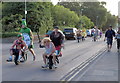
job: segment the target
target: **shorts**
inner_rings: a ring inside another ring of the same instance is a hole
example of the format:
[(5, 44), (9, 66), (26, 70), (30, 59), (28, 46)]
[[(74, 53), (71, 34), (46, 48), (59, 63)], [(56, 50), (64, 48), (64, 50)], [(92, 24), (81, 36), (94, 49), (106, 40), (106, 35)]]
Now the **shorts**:
[(81, 39), (83, 37), (81, 36), (79, 37), (77, 37), (77, 39)]
[(20, 50), (18, 49), (9, 49), (12, 50), (14, 56), (15, 55), (19, 55)]
[(31, 49), (29, 48), (34, 48), (34, 46), (33, 45), (29, 45), (28, 48)]
[(108, 45), (112, 45), (112, 43), (113, 39), (109, 38), (107, 38), (107, 43)]
[(28, 49), (33, 48), (34, 48), (33, 44), (31, 44), (31, 40), (29, 41), (25, 41), (24, 39), (24, 41), (28, 47)]

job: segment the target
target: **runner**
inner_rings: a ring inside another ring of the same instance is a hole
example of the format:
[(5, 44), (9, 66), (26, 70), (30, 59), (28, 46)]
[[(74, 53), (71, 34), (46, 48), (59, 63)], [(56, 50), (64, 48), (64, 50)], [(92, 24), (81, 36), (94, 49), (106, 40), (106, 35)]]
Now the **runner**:
[(21, 35), (22, 34), (24, 42), (26, 43), (30, 52), (32, 53), (33, 57), (33, 61), (35, 61), (35, 57), (36, 55), (33, 49), (33, 35), (31, 29), (27, 27), (25, 19), (23, 19), (22, 22), (22, 27), (20, 31)]
[(112, 29), (112, 26), (109, 26), (109, 27), (105, 34), (105, 37), (104, 42), (107, 38), (107, 44), (108, 52), (110, 52), (112, 47), (113, 39), (113, 35), (115, 38), (115, 33)]
[(79, 44), (80, 39), (82, 39), (81, 31), (78, 29), (77, 32), (77, 38)]

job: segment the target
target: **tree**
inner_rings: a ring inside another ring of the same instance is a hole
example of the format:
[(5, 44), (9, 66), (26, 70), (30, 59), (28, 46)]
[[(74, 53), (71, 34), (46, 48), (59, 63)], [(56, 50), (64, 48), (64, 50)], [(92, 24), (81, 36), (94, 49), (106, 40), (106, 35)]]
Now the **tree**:
[(58, 5), (61, 5), (65, 7), (65, 8), (69, 8), (70, 10), (75, 12), (79, 15), (81, 11), (80, 12), (80, 8), (82, 4), (81, 2), (58, 2)]
[[(48, 28), (53, 26), (53, 20), (51, 14), (51, 10), (52, 6), (53, 6), (51, 2), (27, 2), (26, 4), (27, 16), (26, 14), (27, 18), (26, 16), (27, 24), (27, 25), (30, 29), (31, 28), (32, 31), (39, 30), (40, 30), (41, 33), (44, 33), (47, 28), (48, 30)], [(22, 16), (22, 18), (25, 18), (25, 13), (24, 15), (25, 9), (25, 3), (21, 2), (4, 2), (3, 5), (3, 9), (2, 7), (3, 13), (3, 18), (1, 19), (4, 19), (3, 26), (7, 26), (8, 27), (5, 22), (7, 21), (9, 25), (10, 28), (11, 26), (11, 30), (12, 30), (16, 27), (12, 25), (14, 25), (13, 22), (11, 23), (9, 19), (10, 19), (14, 18), (11, 16), (14, 15), (18, 14)], [(36, 27), (34, 26), (37, 25)], [(10, 22), (11, 24), (9, 24)]]
[(109, 26), (111, 26), (115, 27), (117, 23), (117, 17), (113, 15), (111, 15), (108, 11), (107, 15), (106, 19), (107, 17), (107, 21), (103, 27), (104, 32)]
[(84, 2), (82, 5), (81, 9), (83, 9), (83, 15), (85, 15), (89, 18), (91, 19), (91, 20), (96, 26), (101, 27), (106, 23), (106, 19), (107, 9), (103, 7), (105, 6), (100, 5), (100, 2)]
[(90, 29), (93, 25), (94, 27), (94, 23), (92, 22), (91, 21), (88, 17), (84, 16), (81, 16), (79, 21), (77, 25), (75, 26), (78, 28), (83, 28)]
[(21, 23), (22, 19), (23, 16), (19, 14), (15, 14), (17, 15), (11, 15), (10, 17), (6, 16), (2, 19), (2, 25), (3, 29), (2, 27), (3, 32), (8, 31), (14, 31), (16, 27), (17, 28), (20, 28), (21, 27)]
[(64, 26), (75, 27), (76, 23), (78, 23), (79, 19), (78, 15), (73, 11), (71, 11), (67, 8), (62, 7), (64, 6), (59, 6), (57, 5), (52, 8), (53, 10), (52, 9), (52, 14), (54, 22), (54, 25), (60, 26)]
[(59, 2), (58, 5), (61, 5), (65, 7), (70, 9), (70, 10), (74, 11), (79, 15), (81, 15), (81, 12), (83, 16), (84, 15), (90, 19), (91, 19), (92, 22), (100, 28), (101, 28), (106, 25), (107, 19), (108, 19), (107, 16), (107, 10), (104, 6), (106, 5), (106, 2), (100, 2), (96, 0), (94, 1), (96, 2)]

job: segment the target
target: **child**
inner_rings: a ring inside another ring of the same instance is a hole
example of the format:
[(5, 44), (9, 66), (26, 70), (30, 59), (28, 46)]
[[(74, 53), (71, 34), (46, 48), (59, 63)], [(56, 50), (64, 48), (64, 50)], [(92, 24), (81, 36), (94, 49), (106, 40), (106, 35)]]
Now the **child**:
[(10, 50), (10, 56), (8, 60), (7, 61), (7, 62), (11, 62), (12, 60), (12, 55), (16, 55), (18, 58), (20, 56), (22, 52), (21, 53), (21, 48), (22, 50), (24, 46), (26, 51), (27, 47), (27, 45), (25, 43), (22, 39), (22, 35), (19, 34), (17, 37), (18, 37), (18, 39), (14, 41), (14, 42)]
[(44, 38), (42, 41), (43, 45), (44, 44), (46, 52), (45, 50), (45, 53), (43, 55), (44, 64), (46, 64), (42, 66), (42, 68), (46, 68), (48, 66), (46, 62), (46, 55), (48, 58), (51, 54), (53, 57), (53, 64), (54, 62), (53, 67), (57, 68), (56, 63), (56, 58), (55, 51), (55, 47), (53, 43), (51, 42), (50, 38)]

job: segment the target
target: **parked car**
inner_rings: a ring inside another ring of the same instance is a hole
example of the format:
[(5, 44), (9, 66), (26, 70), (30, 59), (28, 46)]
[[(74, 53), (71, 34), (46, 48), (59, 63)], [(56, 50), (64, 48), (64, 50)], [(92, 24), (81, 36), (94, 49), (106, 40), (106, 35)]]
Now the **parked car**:
[(45, 37), (49, 37), (50, 35), (50, 34), (54, 31), (50, 30), (45, 34)]
[(91, 36), (91, 30), (86, 30), (87, 36)]
[(74, 41), (77, 37), (77, 29), (75, 28), (65, 28), (64, 30), (65, 38), (68, 39), (74, 39)]

